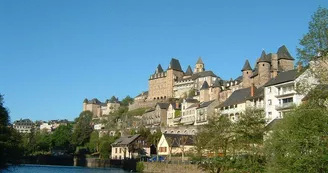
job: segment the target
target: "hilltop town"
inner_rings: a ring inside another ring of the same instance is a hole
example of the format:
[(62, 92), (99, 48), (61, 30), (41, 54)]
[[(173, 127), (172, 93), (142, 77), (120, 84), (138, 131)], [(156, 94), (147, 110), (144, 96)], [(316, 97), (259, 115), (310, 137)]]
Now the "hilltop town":
[[(200, 56), (194, 65), (194, 69), (189, 65), (187, 69), (183, 70), (178, 59), (172, 58), (166, 71), (160, 64), (155, 68), (154, 73), (150, 74), (148, 81), (148, 91), (141, 92), (138, 96), (134, 97), (134, 102), (129, 105), (129, 112), (143, 107), (146, 111), (137, 116), (139, 124), (154, 131), (159, 130), (163, 133), (178, 134), (195, 134), (197, 131), (197, 126), (207, 124), (209, 117), (221, 114), (227, 114), (233, 122), (238, 119), (238, 115), (242, 113), (248, 107), (254, 107), (264, 109), (266, 114), (267, 124), (282, 117), (284, 112), (294, 104), (300, 104), (304, 95), (298, 95), (295, 91), (296, 81), (304, 76), (298, 74), (303, 70), (300, 64), (294, 69), (295, 60), (290, 54), (286, 46), (280, 46), (276, 53), (267, 53), (263, 50), (258, 58), (256, 58), (256, 64), (252, 67), (247, 59), (241, 69), (240, 76), (235, 79), (226, 80), (221, 78), (212, 71), (206, 68), (206, 65)], [(83, 103), (83, 111), (90, 111), (94, 114), (94, 119), (102, 119), (119, 108), (120, 104), (118, 100), (107, 101), (104, 103), (95, 98), (90, 100), (85, 99)], [(103, 126), (98, 123), (97, 127)]]

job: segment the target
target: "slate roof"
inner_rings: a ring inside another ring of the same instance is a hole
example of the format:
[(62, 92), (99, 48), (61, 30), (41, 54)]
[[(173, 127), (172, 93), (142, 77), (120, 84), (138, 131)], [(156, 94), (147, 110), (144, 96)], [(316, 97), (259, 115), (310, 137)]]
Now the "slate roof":
[(140, 138), (140, 134), (136, 134), (136, 135), (123, 136), (116, 140), (112, 145), (114, 147), (121, 146), (125, 146), (130, 144), (135, 141), (139, 136)]
[(261, 54), (261, 56), (258, 62), (266, 62), (271, 63), (271, 61), (270, 56), (266, 55), (265, 51), (263, 50)]
[(168, 105), (172, 105), (173, 109), (176, 110), (181, 110), (181, 105), (182, 104), (178, 103), (178, 107), (177, 108), (176, 103), (171, 103)]
[(219, 79), (217, 78), (212, 87), (214, 88), (222, 86), (221, 85), (221, 83)]
[(170, 62), (168, 70), (169, 69), (173, 69), (174, 70), (183, 72), (180, 64), (179, 60), (172, 58)]
[(148, 91), (145, 91), (136, 96), (137, 97), (144, 96), (144, 95), (148, 96)]
[(201, 57), (199, 57), (196, 63), (197, 64), (204, 64)]
[(199, 103), (195, 103), (191, 105), (186, 109), (194, 108), (192, 107), (198, 107)]
[[(179, 147), (179, 146), (184, 144), (185, 145), (194, 145), (193, 135), (179, 134), (169, 134), (165, 133), (163, 134), (166, 140), (169, 138), (173, 139), (172, 140), (172, 147)], [(181, 137), (182, 137), (184, 136), (188, 137), (185, 144), (182, 142), (181, 141)]]
[(93, 99), (88, 101), (88, 104), (101, 104), (101, 103), (97, 98), (93, 98)]
[(185, 101), (189, 103), (197, 103), (200, 102), (196, 99), (190, 98), (186, 98)]
[(157, 68), (156, 69), (155, 73), (162, 73), (163, 71), (163, 69), (161, 65), (159, 64)]
[(210, 100), (212, 101), (203, 102), (200, 104), (198, 108), (203, 108), (207, 107), (215, 101), (216, 100)]
[(245, 102), (248, 97), (249, 99), (251, 92), (250, 86), (249, 88), (245, 88), (237, 90), (235, 90), (227, 100), (218, 106), (219, 107), (224, 107), (232, 105), (234, 105)]
[(252, 69), (248, 60), (247, 59), (241, 71), (252, 70)]
[(191, 65), (189, 65), (185, 73), (185, 76), (192, 76), (193, 74), (193, 72), (190, 66)]
[(199, 89), (202, 90), (209, 89), (209, 86), (206, 80), (202, 85), (203, 86)]
[(14, 125), (18, 126), (17, 125), (23, 126), (21, 125), (32, 126), (34, 123), (29, 119), (22, 119), (20, 120), (16, 120), (14, 123)]
[(278, 61), (280, 59), (295, 60), (294, 59), (290, 54), (288, 50), (285, 45), (284, 45), (280, 47), (277, 52), (278, 57)]
[(206, 76), (218, 77), (211, 71), (202, 71), (204, 72), (200, 72), (193, 74), (192, 79), (196, 79), (200, 77), (208, 77)]
[(255, 86), (254, 91), (254, 96), (252, 96), (254, 97), (250, 96), (246, 99), (248, 100), (260, 98), (264, 98), (264, 87), (262, 87), (256, 88)]
[(158, 106), (162, 109), (167, 109), (169, 107), (170, 103), (157, 103)]
[(294, 70), (284, 71), (286, 72), (281, 72), (274, 78), (270, 80), (264, 85), (265, 87), (275, 85), (286, 82), (292, 81), (296, 79), (299, 75), (298, 70), (296, 69), (292, 69)]

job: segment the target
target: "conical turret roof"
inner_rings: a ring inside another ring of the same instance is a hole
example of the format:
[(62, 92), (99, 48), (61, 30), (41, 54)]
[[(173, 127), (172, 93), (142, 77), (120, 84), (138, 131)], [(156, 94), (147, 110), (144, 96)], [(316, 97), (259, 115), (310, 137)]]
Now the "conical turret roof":
[(277, 52), (278, 58), (279, 59), (281, 59), (294, 60), (294, 59), (290, 54), (288, 50), (285, 45), (284, 45), (280, 47)]
[(271, 62), (269, 58), (268, 60), (268, 56), (267, 58), (265, 51), (263, 50), (261, 54), (261, 56), (258, 62), (269, 62), (270, 63)]
[(201, 57), (199, 57), (196, 63), (197, 64), (204, 64)]
[(190, 65), (189, 65), (185, 73), (186, 76), (192, 76), (193, 74), (192, 70)]
[(209, 89), (209, 85), (208, 85), (207, 81), (205, 81), (200, 89), (201, 90)]
[(178, 60), (174, 58), (172, 58), (169, 65), (168, 69), (172, 69), (177, 71), (181, 71), (182, 73), (182, 70), (179, 60)]
[(252, 70), (252, 69), (248, 60), (247, 59), (241, 71)]
[(163, 71), (163, 69), (161, 65), (159, 64), (156, 69), (156, 72), (154, 73), (162, 73)]

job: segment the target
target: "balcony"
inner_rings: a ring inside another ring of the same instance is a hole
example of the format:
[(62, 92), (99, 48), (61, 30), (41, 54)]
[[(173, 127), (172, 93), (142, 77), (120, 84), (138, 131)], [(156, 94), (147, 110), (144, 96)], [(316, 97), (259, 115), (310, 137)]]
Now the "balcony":
[(293, 107), (294, 107), (294, 103), (292, 102), (287, 102), (289, 103), (284, 103), (280, 105), (276, 105), (275, 108), (277, 110), (289, 109)]
[(285, 97), (290, 96), (292, 96), (297, 93), (294, 91), (286, 91), (288, 92), (283, 92), (277, 93), (279, 94), (274, 96), (277, 98)]

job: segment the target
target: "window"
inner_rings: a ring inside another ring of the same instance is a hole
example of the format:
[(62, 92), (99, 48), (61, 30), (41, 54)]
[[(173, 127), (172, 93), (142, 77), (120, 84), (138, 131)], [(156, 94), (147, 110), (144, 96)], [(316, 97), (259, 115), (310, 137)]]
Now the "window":
[(272, 112), (268, 112), (268, 117), (271, 118), (272, 114)]
[(122, 148), (120, 148), (119, 151), (119, 153), (122, 153)]
[(269, 93), (271, 93), (271, 87), (269, 87), (268, 90)]
[(167, 152), (167, 147), (159, 147), (159, 152)]
[(272, 100), (270, 98), (268, 101), (268, 105), (272, 105)]
[(117, 148), (115, 148), (115, 153), (117, 153)]

